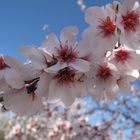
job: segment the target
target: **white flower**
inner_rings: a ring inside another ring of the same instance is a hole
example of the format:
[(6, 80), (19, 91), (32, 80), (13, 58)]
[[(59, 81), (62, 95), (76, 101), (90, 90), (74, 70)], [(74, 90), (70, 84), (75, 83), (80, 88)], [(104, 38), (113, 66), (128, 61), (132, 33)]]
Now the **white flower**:
[[(86, 10), (85, 17), (86, 22), (90, 24), (90, 27), (85, 30), (83, 34), (83, 38), (89, 38), (88, 40), (92, 43), (93, 47), (93, 51), (97, 49), (100, 49), (97, 51), (101, 51), (102, 50), (104, 54), (104, 51), (112, 50), (116, 44), (117, 40), (118, 42), (117, 33), (116, 21), (116, 16), (115, 11), (109, 6), (105, 6), (107, 7), (91, 7)], [(87, 36), (89, 37), (86, 37)], [(101, 48), (98, 48), (99, 47)]]
[(69, 27), (65, 27), (61, 32), (60, 37), (60, 42), (57, 38), (53, 33), (49, 35), (48, 39), (42, 43), (41, 47), (45, 48), (46, 50), (56, 58), (58, 62), (54, 65), (50, 67), (45, 71), (50, 72), (55, 72), (68, 66), (73, 68), (81, 72), (85, 72), (89, 70), (90, 66), (90, 65), (89, 61), (88, 61), (83, 58), (89, 54), (79, 55), (83, 53), (80, 53), (81, 50), (82, 52), (82, 48), (77, 44), (76, 40), (76, 36), (78, 32), (78, 31), (77, 27), (73, 26)]
[(139, 64), (140, 60), (140, 54), (139, 54), (135, 51), (134, 50), (124, 49), (123, 47), (118, 49), (117, 49), (113, 51), (113, 55), (110, 61), (112, 63), (115, 65), (116, 65), (117, 68), (122, 71), (123, 70), (129, 70), (140, 69), (140, 62)]
[(76, 97), (82, 97), (86, 95), (87, 94), (87, 90), (88, 82), (86, 80), (85, 75), (82, 74), (84, 73), (76, 73), (76, 71), (75, 70), (68, 67), (67, 67), (63, 69), (62, 69), (55, 73), (53, 79), (51, 81), (49, 91), (49, 97), (48, 99), (49, 101), (57, 99), (61, 99), (65, 106), (67, 107), (71, 105), (74, 101)]
[(123, 6), (119, 6), (119, 12), (117, 16), (117, 20), (116, 22), (118, 29), (119, 27), (120, 33), (120, 42), (122, 45), (126, 45), (128, 47), (133, 49), (137, 49), (139, 44), (140, 27), (140, 9), (139, 2), (136, 0), (125, 0), (122, 5)]
[(104, 99), (108, 100), (112, 95), (114, 98), (114, 93), (113, 91), (116, 84), (117, 80), (119, 76), (119, 74), (117, 68), (113, 64), (105, 62), (101, 62), (93, 66), (89, 73), (86, 74), (92, 79), (93, 90), (91, 94), (92, 94), (93, 98), (97, 101), (99, 101), (99, 100), (104, 98)]

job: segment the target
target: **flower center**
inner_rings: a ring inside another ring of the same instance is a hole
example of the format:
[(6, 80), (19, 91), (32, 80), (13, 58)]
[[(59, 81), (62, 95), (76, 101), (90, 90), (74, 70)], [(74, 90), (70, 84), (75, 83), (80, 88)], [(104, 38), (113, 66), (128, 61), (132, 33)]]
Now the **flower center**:
[(129, 12), (125, 15), (126, 16), (122, 15), (122, 19), (121, 23), (123, 24), (124, 28), (127, 32), (132, 31), (136, 31), (136, 29), (140, 23), (140, 18), (139, 20), (140, 15), (137, 13), (133, 11)]
[(68, 46), (66, 43), (64, 46), (60, 45), (60, 48), (57, 50), (58, 54), (58, 60), (59, 58), (60, 62), (65, 63), (69, 63), (75, 61), (77, 57), (77, 52), (75, 52), (75, 51), (72, 47), (68, 47)]
[(99, 69), (96, 71), (98, 71), (96, 76), (100, 78), (100, 79), (105, 81), (106, 80), (111, 76), (112, 76), (112, 74), (111, 69), (106, 65), (102, 65), (104, 66), (99, 66)]
[(130, 55), (128, 51), (126, 50), (120, 50), (116, 52), (115, 56), (115, 60), (118, 62), (122, 62), (122, 63), (128, 59), (129, 57), (130, 59)]
[(0, 58), (0, 70), (2, 70), (6, 68), (7, 67), (9, 66), (6, 64), (5, 65), (4, 59), (1, 55)]
[(98, 25), (99, 33), (104, 37), (112, 37), (110, 36), (114, 35), (115, 30), (116, 26), (112, 20), (111, 21), (110, 17), (108, 17), (104, 20), (101, 20), (100, 23), (99, 27)]
[(74, 70), (72, 70), (68, 67), (65, 68), (58, 71), (58, 73), (54, 76), (55, 77), (53, 78), (58, 80), (58, 83), (63, 84), (68, 84), (74, 81), (74, 78), (75, 74)]

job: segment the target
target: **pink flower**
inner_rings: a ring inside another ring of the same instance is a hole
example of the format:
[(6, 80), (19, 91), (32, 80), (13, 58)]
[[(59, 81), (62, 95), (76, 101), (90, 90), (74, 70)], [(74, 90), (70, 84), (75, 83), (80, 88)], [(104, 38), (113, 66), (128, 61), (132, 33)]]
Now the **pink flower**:
[(78, 31), (77, 27), (73, 26), (69, 27), (65, 27), (61, 32), (60, 37), (60, 42), (54, 34), (51, 34), (49, 35), (47, 40), (43, 42), (42, 46), (40, 46), (44, 48), (57, 59), (57, 63), (47, 69), (47, 72), (50, 72), (57, 71), (66, 67), (72, 67), (72, 68), (81, 72), (85, 72), (89, 70), (90, 68), (90, 62), (83, 58), (89, 54), (79, 55), (81, 54), (83, 54), (79, 52), (83, 50), (82, 49), (77, 43), (76, 40), (76, 36), (78, 32)]
[(112, 63), (120, 70), (127, 70), (140, 69), (140, 62), (139, 64), (140, 58), (140, 54), (136, 53), (136, 51), (132, 50), (126, 49), (122, 47), (123, 48), (117, 49), (113, 52), (113, 55), (110, 61)]
[(86, 96), (87, 92), (88, 81), (83, 73), (79, 73), (75, 70), (68, 67), (62, 69), (55, 73), (53, 73), (54, 75), (52, 80), (51, 81), (49, 89), (49, 96), (48, 100), (50, 101), (58, 99), (61, 99), (65, 106), (67, 107), (71, 105), (75, 100), (76, 97), (81, 97)]
[(111, 100), (109, 99), (116, 96), (112, 95), (115, 93), (113, 91), (117, 82), (118, 76), (119, 78), (119, 73), (117, 69), (113, 64), (105, 62), (101, 62), (96, 64), (95, 64), (92, 68), (88, 74), (87, 72), (88, 77), (92, 79), (92, 85), (93, 91), (91, 91), (91, 95), (93, 96), (94, 100), (98, 101), (104, 98), (104, 99), (109, 100)]
[[(91, 42), (91, 43), (93, 47), (93, 52), (94, 50), (99, 53), (103, 52), (102, 54), (106, 53), (106, 51), (112, 50), (116, 44), (117, 42), (117, 35), (116, 18), (116, 14), (114, 10), (109, 6), (104, 6), (106, 7), (91, 7), (86, 10), (85, 17), (86, 22), (90, 24), (90, 27), (85, 30), (83, 34), (83, 39), (88, 38), (88, 41)], [(87, 36), (89, 37), (86, 37)]]
[(119, 6), (119, 12), (117, 16), (117, 20), (116, 22), (117, 26), (120, 31), (120, 42), (122, 45), (126, 45), (128, 47), (133, 49), (137, 49), (139, 44), (140, 27), (140, 9), (139, 2), (136, 0), (125, 0), (121, 6)]

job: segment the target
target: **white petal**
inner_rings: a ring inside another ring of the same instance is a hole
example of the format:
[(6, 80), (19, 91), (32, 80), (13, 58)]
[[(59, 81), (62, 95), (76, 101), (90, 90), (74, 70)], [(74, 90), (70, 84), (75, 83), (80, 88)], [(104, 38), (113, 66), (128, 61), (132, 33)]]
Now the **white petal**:
[(16, 69), (10, 68), (12, 69), (7, 70), (4, 76), (6, 80), (6, 81), (12, 88), (19, 89), (24, 87), (24, 81), (22, 76), (20, 72)]
[(24, 79), (24, 81), (28, 81), (33, 79), (36, 78), (37, 78), (38, 74), (38, 73), (33, 67), (31, 63), (27, 63), (29, 64), (25, 64), (22, 69), (21, 74), (22, 72), (22, 76)]
[(88, 95), (88, 91), (86, 85), (87, 84), (83, 81), (84, 82), (78, 82), (74, 84), (76, 92), (76, 96), (78, 97), (82, 97), (82, 98)]
[(59, 94), (60, 98), (64, 104), (66, 108), (67, 107), (70, 107), (73, 103), (75, 101), (76, 95), (76, 91), (74, 87), (74, 85), (70, 84), (72, 85), (66, 86), (61, 87), (63, 88), (62, 92), (58, 92), (62, 94)]
[(13, 57), (9, 56), (4, 56), (4, 62), (9, 66), (13, 68), (18, 68), (16, 69), (22, 70), (20, 69), (24, 66), (23, 65), (20, 61)]
[(61, 99), (65, 106), (68, 107), (73, 103), (76, 97), (76, 91), (74, 87), (74, 85), (70, 84), (72, 85), (62, 85), (58, 84), (56, 80), (52, 80), (50, 86), (49, 92), (49, 96), (48, 100), (49, 102), (52, 101), (56, 100)]
[(41, 55), (39, 56), (32, 55), (31, 57), (30, 55), (30, 61), (31, 59), (32, 66), (38, 70), (41, 70), (46, 68), (47, 66), (47, 64), (45, 62), (45, 57), (44, 59)]
[(105, 19), (107, 17), (106, 10), (105, 12), (104, 7), (89, 7), (91, 8), (87, 8), (85, 15), (85, 19), (87, 23), (90, 23), (88, 24), (95, 26), (96, 28), (99, 24), (99, 20), (101, 19)]
[(51, 33), (45, 41), (44, 40), (41, 46), (42, 47), (46, 48), (48, 52), (51, 52), (49, 53), (54, 54), (55, 50), (55, 47), (59, 45), (59, 43), (60, 43), (58, 39), (54, 33)]
[(15, 90), (11, 91), (10, 91), (5, 94), (4, 95), (4, 105), (6, 108), (11, 110), (15, 112), (19, 115), (31, 115), (37, 113), (37, 112), (42, 110), (42, 102), (41, 98), (36, 97), (35, 100), (32, 100), (32, 98), (28, 93), (27, 95), (26, 89), (24, 89), (20, 91)]
[(50, 84), (49, 90), (49, 94), (48, 101), (56, 100), (60, 99), (58, 95), (59, 95), (59, 92), (62, 92), (62, 88), (60, 91), (60, 87), (56, 80), (53, 79)]
[(6, 81), (5, 79), (1, 79), (0, 82), (0, 91), (1, 91), (5, 92), (9, 90), (9, 86)]
[(129, 10), (130, 11), (137, 9), (139, 6), (139, 2), (136, 0), (125, 0), (123, 4), (122, 5), (122, 10), (121, 8), (122, 12), (121, 10), (122, 14), (126, 14)]
[(45, 69), (46, 72), (51, 73), (55, 73), (61, 69), (65, 68), (66, 66), (67, 68), (67, 64), (66, 63), (62, 64), (58, 62), (56, 62), (58, 63)]
[(71, 26), (63, 28), (62, 32), (61, 30), (60, 39), (62, 43), (65, 43), (67, 41), (68, 41), (68, 45), (73, 46), (75, 44), (76, 40), (76, 36), (78, 33), (78, 28), (75, 26)]
[(38, 85), (37, 88), (38, 89), (34, 92), (39, 96), (41, 96), (48, 97), (49, 91), (49, 87), (51, 80), (52, 77), (48, 74), (47, 75), (44, 71), (44, 73), (40, 75), (40, 79), (37, 85)]
[(81, 72), (85, 72), (89, 71), (90, 67), (90, 63), (87, 61), (81, 59), (77, 59), (76, 61), (69, 64), (69, 66), (73, 67), (74, 69), (80, 71)]

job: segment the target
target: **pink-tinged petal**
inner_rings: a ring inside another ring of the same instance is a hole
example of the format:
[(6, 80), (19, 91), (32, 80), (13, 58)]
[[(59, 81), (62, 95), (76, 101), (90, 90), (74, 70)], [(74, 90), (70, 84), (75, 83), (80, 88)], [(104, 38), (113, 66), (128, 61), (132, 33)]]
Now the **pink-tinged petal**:
[(9, 86), (6, 81), (5, 79), (1, 79), (0, 82), (0, 91), (5, 92), (7, 92), (9, 90)]
[(52, 75), (51, 77), (48, 73), (47, 75), (45, 72), (40, 75), (40, 79), (37, 85), (37, 89), (36, 89), (35, 93), (39, 96), (47, 97), (48, 98), (49, 91), (49, 87), (52, 77)]
[(46, 48), (38, 48), (38, 52), (41, 54), (43, 61), (44, 59), (45, 58), (48, 62), (52, 61), (52, 59), (53, 55), (49, 52), (48, 51)]
[(135, 50), (138, 49), (139, 45), (139, 42), (137, 34), (132, 32), (133, 33), (128, 33), (130, 34), (126, 33), (122, 34), (120, 37), (120, 42), (122, 45), (123, 46), (127, 47), (125, 48), (127, 49), (131, 49)]
[(62, 92), (58, 92), (62, 94), (59, 94), (60, 99), (61, 99), (64, 104), (65, 107), (67, 108), (71, 106), (74, 102), (76, 98), (76, 91), (73, 84), (72, 84), (68, 86), (64, 86), (61, 88), (63, 88)]
[(125, 0), (122, 5), (121, 12), (123, 14), (125, 14), (129, 11), (136, 10), (139, 6), (139, 2), (136, 0)]
[(136, 52), (132, 52), (130, 53), (131, 57), (128, 61), (129, 65), (134, 69), (140, 69), (140, 54), (134, 53)]
[(58, 62), (57, 64), (56, 62), (56, 64), (45, 69), (43, 70), (49, 73), (55, 73), (61, 69), (65, 68), (66, 66), (67, 68), (67, 64), (65, 63), (62, 64)]
[[(49, 102), (52, 102), (53, 100), (57, 100), (60, 99), (59, 94), (61, 94), (61, 92), (64, 92), (62, 91), (63, 90), (63, 88), (61, 89), (60, 85), (57, 82), (56, 80), (53, 80), (50, 82), (50, 87), (49, 87), (49, 97), (48, 97), (48, 100)], [(60, 92), (60, 93), (59, 93)]]
[[(131, 91), (131, 82), (135, 81), (137, 79), (131, 75), (129, 75), (127, 73), (125, 74), (121, 74), (120, 78), (117, 83), (118, 83), (119, 88), (119, 92), (128, 93), (132, 92)], [(129, 73), (131, 74), (133, 72)]]
[(29, 64), (25, 64), (22, 69), (21, 74), (22, 72), (22, 76), (24, 79), (24, 81), (29, 81), (33, 79), (38, 77), (39, 73), (38, 75), (38, 71), (35, 70), (31, 63), (27, 63)]
[(52, 54), (56, 53), (55, 52), (55, 47), (59, 45), (60, 43), (57, 37), (54, 33), (51, 33), (45, 41), (43, 41), (41, 47), (46, 48), (48, 52), (50, 52)]
[(8, 66), (12, 68), (16, 68), (20, 70), (22, 70), (20, 69), (24, 66), (23, 65), (20, 61), (13, 57), (9, 56), (4, 56), (4, 61)]
[[(96, 28), (90, 27), (86, 29), (83, 33), (82, 37), (83, 39), (80, 45), (85, 46), (90, 53), (92, 53), (92, 55), (91, 55), (94, 62), (99, 59), (103, 59), (100, 57), (104, 57), (107, 51), (112, 51), (112, 50), (116, 44), (117, 40), (117, 36), (114, 36), (116, 35), (110, 37), (104, 38), (101, 36), (100, 35), (97, 31)], [(80, 47), (79, 48), (80, 50)]]
[(76, 50), (77, 51), (80, 58), (84, 58), (82, 59), (89, 61), (87, 60), (92, 61), (92, 54), (91, 49), (92, 49), (90, 44), (89, 44), (88, 40), (82, 40), (77, 47)]
[(104, 7), (89, 7), (91, 8), (87, 8), (85, 15), (85, 19), (88, 24), (89, 22), (89, 24), (94, 26), (97, 27), (99, 23), (100, 19), (104, 19), (108, 16), (105, 10), (104, 11)]
[(4, 78), (4, 71), (2, 69), (0, 72), (0, 80)]
[(85, 82), (86, 81), (80, 81), (82, 82), (78, 82), (74, 84), (74, 85), (76, 92), (76, 97), (78, 97), (82, 98), (88, 95), (88, 91), (87, 86)]
[(6, 71), (4, 76), (6, 81), (11, 87), (16, 89), (20, 89), (24, 87), (24, 82), (21, 72), (16, 69), (10, 68), (12, 69), (10, 69)]
[(78, 33), (78, 28), (75, 26), (71, 26), (63, 28), (62, 32), (61, 30), (60, 39), (63, 44), (64, 42), (65, 44), (66, 40), (69, 46), (73, 46), (75, 44), (76, 40), (76, 36)]
[(31, 63), (34, 68), (38, 70), (41, 70), (47, 68), (47, 63), (45, 63), (45, 59), (40, 55), (40, 56), (31, 55), (33, 56), (30, 56)]
[(81, 59), (77, 59), (76, 61), (69, 64), (70, 67), (74, 68), (74, 69), (79, 71), (82, 72), (88, 72), (90, 68), (90, 63), (87, 61)]
[(71, 85), (64, 86), (57, 83), (57, 81), (53, 80), (52, 80), (50, 84), (49, 92), (49, 96), (48, 101), (51, 102), (49, 101), (53, 102), (52, 101), (61, 99), (65, 106), (68, 107), (73, 103), (76, 97), (76, 91), (74, 87), (75, 86), (71, 84)]
[(47, 62), (49, 58), (50, 61), (50, 57), (48, 53), (47, 55), (46, 51), (45, 53), (43, 49), (39, 48), (32, 47), (31, 49), (30, 47), (30, 52), (28, 56), (32, 64), (32, 66), (38, 70), (41, 70), (47, 67)]
[(42, 99), (37, 96), (34, 100), (32, 99), (31, 95), (27, 94), (26, 89), (24, 89), (19, 91), (17, 90), (12, 90), (4, 94), (4, 104), (5, 108), (13, 111), (19, 115), (32, 115), (36, 113), (37, 113), (43, 109), (42, 103)]

